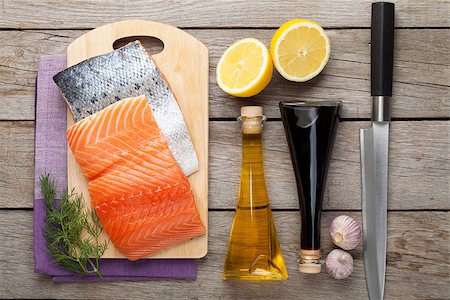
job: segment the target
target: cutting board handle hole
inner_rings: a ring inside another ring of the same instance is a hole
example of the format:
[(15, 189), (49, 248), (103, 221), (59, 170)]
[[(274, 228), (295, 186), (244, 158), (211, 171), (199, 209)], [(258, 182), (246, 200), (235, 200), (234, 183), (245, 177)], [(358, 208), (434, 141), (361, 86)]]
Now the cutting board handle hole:
[(164, 45), (163, 41), (158, 38), (154, 37), (146, 36), (129, 36), (131, 37), (126, 37), (118, 39), (113, 43), (113, 46), (114, 50), (115, 50), (126, 45), (127, 44), (136, 40), (139, 40), (142, 44), (149, 52), (152, 56), (163, 51), (164, 47)]

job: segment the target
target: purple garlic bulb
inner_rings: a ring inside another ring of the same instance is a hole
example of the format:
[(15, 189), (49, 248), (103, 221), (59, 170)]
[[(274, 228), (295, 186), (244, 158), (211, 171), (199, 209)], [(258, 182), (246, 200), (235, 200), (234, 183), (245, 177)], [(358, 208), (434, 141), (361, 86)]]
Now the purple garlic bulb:
[(329, 273), (333, 278), (338, 279), (344, 279), (350, 276), (353, 271), (353, 259), (351, 255), (347, 252), (343, 250), (339, 249), (333, 249), (328, 255), (326, 259), (326, 267), (327, 273)]
[(343, 215), (336, 217), (330, 224), (329, 230), (333, 243), (337, 246), (345, 250), (351, 250), (357, 247), (361, 239), (361, 228), (357, 221), (351, 217)]

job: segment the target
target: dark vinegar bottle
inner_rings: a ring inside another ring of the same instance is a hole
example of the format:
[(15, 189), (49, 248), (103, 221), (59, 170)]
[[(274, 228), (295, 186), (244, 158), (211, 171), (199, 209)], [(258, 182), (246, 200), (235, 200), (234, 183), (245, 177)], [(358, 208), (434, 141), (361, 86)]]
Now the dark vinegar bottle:
[(319, 273), (321, 269), (320, 236), (320, 224), (322, 205), (325, 187), (327, 172), (332, 150), (338, 118), (338, 112), (341, 102), (325, 102), (280, 102), (279, 106), (293, 165), (297, 186), (301, 218), (301, 240), (299, 262), (299, 271), (306, 273)]

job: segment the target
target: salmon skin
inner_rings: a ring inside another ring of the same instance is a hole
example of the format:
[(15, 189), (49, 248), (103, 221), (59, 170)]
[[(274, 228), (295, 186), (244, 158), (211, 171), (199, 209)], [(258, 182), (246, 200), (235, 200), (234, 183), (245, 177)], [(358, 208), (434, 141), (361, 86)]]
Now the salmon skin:
[(160, 129), (167, 139), (170, 148), (175, 158), (180, 165), (184, 173), (188, 176), (198, 170), (198, 160), (183, 117), (175, 97), (166, 81), (151, 57), (139, 41), (134, 41), (110, 53), (88, 59), (61, 72), (54, 76), (54, 80), (60, 89), (70, 108), (76, 122), (89, 116), (122, 99), (144, 95), (148, 98), (155, 119)]
[(145, 95), (119, 101), (71, 126), (66, 132), (69, 145), (84, 175), (88, 181), (88, 188), (93, 206), (105, 231), (116, 248), (130, 260), (134, 260), (154, 254), (162, 249), (177, 244), (205, 233), (188, 179), (175, 160), (163, 135), (160, 131), (154, 118)]

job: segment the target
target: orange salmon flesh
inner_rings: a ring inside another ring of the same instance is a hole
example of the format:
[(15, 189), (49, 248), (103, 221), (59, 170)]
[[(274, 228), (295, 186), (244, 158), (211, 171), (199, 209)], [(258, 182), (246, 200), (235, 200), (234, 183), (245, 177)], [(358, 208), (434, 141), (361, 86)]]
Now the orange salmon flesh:
[(135, 260), (149, 256), (167, 247), (177, 244), (205, 233), (205, 228), (201, 221), (189, 182), (169, 149), (165, 138), (156, 123), (145, 95), (117, 102), (71, 126), (66, 133), (70, 147), (87, 181), (92, 204), (105, 231), (116, 248), (130, 260)]

